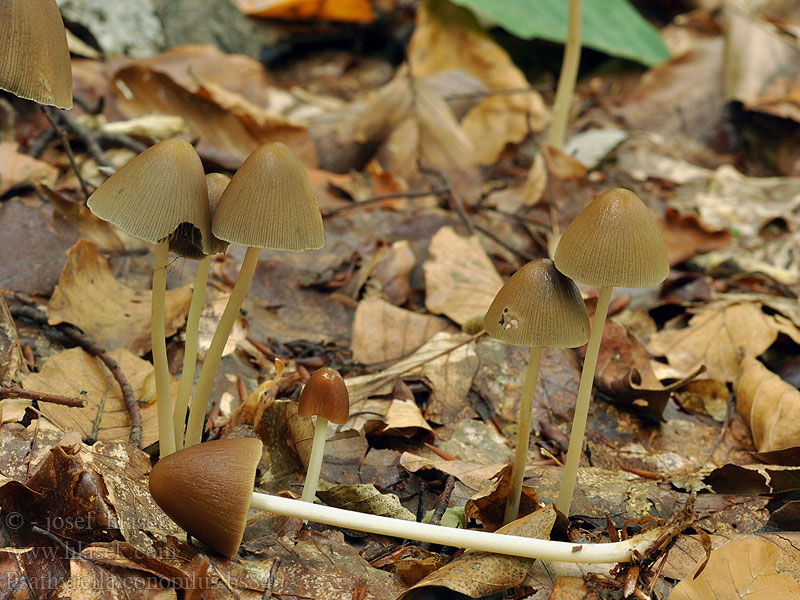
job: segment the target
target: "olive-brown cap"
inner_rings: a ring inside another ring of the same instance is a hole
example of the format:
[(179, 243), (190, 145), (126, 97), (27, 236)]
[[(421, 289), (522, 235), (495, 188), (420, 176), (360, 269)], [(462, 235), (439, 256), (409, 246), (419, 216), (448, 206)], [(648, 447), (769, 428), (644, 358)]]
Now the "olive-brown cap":
[(253, 247), (295, 251), (321, 248), (325, 244), (323, 223), (310, 182), (301, 163), (286, 145), (277, 142), (261, 146), (249, 156), (232, 178), (215, 209), (212, 228), (215, 236), (228, 242)]
[(236, 554), (243, 536), (255, 480), (256, 469), (262, 454), (262, 442), (255, 438), (226, 438), (195, 445), (178, 451), (163, 458), (153, 467), (149, 480), (150, 493), (157, 504), (183, 529), (221, 554), (229, 557)]
[(484, 318), (484, 329), (493, 337), (514, 345), (533, 347), (578, 347), (587, 342), (589, 335), (589, 322), (587, 310), (575, 283), (558, 271), (550, 259), (537, 259), (526, 264), (515, 273), (497, 293)]
[[(221, 197), (230, 181), (230, 177), (221, 173), (208, 173), (205, 177), (207, 187), (209, 207), (213, 222), (213, 215)], [(212, 254), (224, 253), (230, 245), (226, 242), (217, 238), (212, 234), (210, 248)]]
[(0, 88), (26, 99), (64, 109), (72, 109), (72, 74), (65, 28), (55, 0), (3, 0), (0, 4)]
[(299, 398), (298, 415), (302, 417), (309, 417), (313, 415), (319, 415), (336, 424), (343, 424), (349, 419), (349, 394), (341, 374), (336, 370), (326, 366), (315, 371), (303, 389)]
[(669, 273), (669, 265), (665, 243), (657, 222), (645, 204), (631, 191), (621, 188), (615, 188), (602, 193), (579, 213), (565, 231), (559, 243), (554, 256), (555, 264), (559, 271), (579, 282), (595, 286), (616, 287), (646, 287), (660, 284)]
[(182, 138), (169, 138), (154, 145), (131, 160), (99, 187), (89, 198), (87, 204), (90, 210), (100, 218), (113, 223), (127, 232), (141, 239), (154, 243), (170, 237), (170, 250), (190, 258), (199, 258), (211, 252), (211, 215), (209, 207), (207, 187), (201, 160), (193, 146)]

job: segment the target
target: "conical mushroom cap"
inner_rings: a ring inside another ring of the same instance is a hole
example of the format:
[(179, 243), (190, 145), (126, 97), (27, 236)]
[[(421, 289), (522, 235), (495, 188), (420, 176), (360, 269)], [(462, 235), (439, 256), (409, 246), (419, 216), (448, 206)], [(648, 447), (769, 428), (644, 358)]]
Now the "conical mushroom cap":
[(226, 438), (196, 445), (178, 451), (163, 458), (153, 467), (149, 481), (150, 493), (158, 505), (180, 526), (189, 533), (221, 554), (230, 557), (236, 554), (242, 539), (254, 485), (256, 469), (262, 455), (262, 442), (254, 438)]
[(260, 147), (249, 156), (230, 181), (215, 211), (212, 228), (215, 236), (228, 242), (253, 247), (296, 251), (321, 248), (325, 244), (322, 220), (310, 182), (302, 165), (289, 148), (281, 143), (272, 143)]
[[(221, 173), (210, 173), (205, 176), (208, 194), (209, 207), (213, 223), (213, 215), (221, 197), (230, 181), (230, 177)], [(210, 246), (211, 254), (224, 253), (230, 244), (217, 238), (212, 234), (212, 238)]]
[(336, 424), (343, 424), (349, 419), (349, 394), (346, 386), (340, 374), (337, 370), (327, 367), (316, 370), (303, 389), (299, 398), (298, 415), (302, 417), (309, 417), (313, 415), (319, 415)]
[(68, 110), (73, 107), (71, 66), (65, 28), (55, 0), (3, 0), (0, 4), (0, 88), (26, 99)]
[(533, 347), (577, 347), (587, 343), (589, 335), (589, 321), (585, 305), (574, 282), (559, 272), (550, 259), (538, 259), (526, 264), (515, 273), (498, 292), (484, 317), (484, 329), (493, 337), (514, 345)]
[(579, 213), (565, 231), (559, 243), (554, 256), (555, 264), (559, 271), (579, 282), (595, 286), (616, 287), (645, 287), (657, 285), (663, 281), (670, 272), (666, 248), (659, 226), (647, 206), (631, 191), (621, 188), (615, 188), (602, 193)]
[(141, 239), (154, 243), (170, 236), (170, 250), (190, 258), (199, 258), (210, 253), (211, 221), (207, 188), (201, 160), (191, 144), (181, 138), (169, 138), (156, 144), (131, 160), (99, 187), (89, 198), (87, 204), (90, 210), (100, 218), (113, 223), (127, 232)]

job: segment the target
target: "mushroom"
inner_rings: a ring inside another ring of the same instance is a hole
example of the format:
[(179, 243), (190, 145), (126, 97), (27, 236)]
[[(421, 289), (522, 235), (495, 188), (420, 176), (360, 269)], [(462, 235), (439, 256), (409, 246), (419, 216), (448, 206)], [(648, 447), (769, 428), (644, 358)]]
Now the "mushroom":
[(0, 5), (0, 88), (26, 99), (64, 109), (72, 109), (72, 74), (65, 27), (55, 0), (4, 0)]
[(254, 274), (262, 248), (296, 251), (321, 248), (324, 244), (324, 231), (321, 217), (311, 185), (302, 165), (289, 148), (280, 142), (262, 146), (250, 155), (232, 178), (216, 207), (212, 227), (214, 235), (221, 240), (248, 247), (237, 279), (206, 355), (195, 390), (186, 431), (185, 443), (187, 447), (200, 442), (204, 419), (212, 387), (224, 347)]
[(87, 201), (88, 208), (98, 217), (112, 223), (138, 238), (156, 244), (153, 281), (151, 340), (155, 375), (160, 449), (162, 457), (175, 451), (175, 443), (170, 392), (170, 377), (167, 361), (165, 329), (166, 270), (169, 250), (192, 259), (208, 253), (211, 236), (211, 223), (206, 185), (201, 161), (192, 145), (181, 138), (171, 138), (160, 142), (133, 158), (98, 188)]
[(349, 416), (349, 394), (343, 379), (338, 371), (329, 367), (324, 367), (315, 371), (303, 389), (299, 398), (298, 413), (300, 417), (307, 417), (316, 416), (315, 431), (301, 500), (308, 502), (313, 502), (317, 488), (326, 439), (328, 421), (341, 425), (345, 423)]
[(583, 0), (569, 0), (567, 28), (567, 36), (557, 88), (552, 113), (551, 123), (547, 133), (546, 140), (547, 145), (559, 149), (563, 147), (571, 103), (578, 74), (581, 51), (581, 34), (582, 6)]
[(149, 487), (153, 499), (170, 517), (190, 534), (225, 556), (232, 556), (236, 553), (244, 532), (248, 507), (273, 513), (345, 528), (444, 545), (522, 557), (556, 560), (579, 563), (612, 563), (629, 561), (645, 552), (663, 532), (658, 528), (618, 543), (579, 544), (439, 526), (350, 511), (252, 491), (261, 454), (261, 442), (254, 438), (225, 438), (186, 448), (160, 460), (152, 469)]
[(573, 495), (585, 430), (594, 375), (606, 317), (613, 287), (645, 287), (659, 285), (670, 272), (665, 243), (657, 222), (645, 204), (631, 191), (621, 188), (614, 188), (601, 194), (582, 210), (564, 232), (555, 252), (554, 260), (556, 268), (569, 277), (579, 282), (600, 287), (582, 371), (564, 473), (556, 508), (568, 515)]
[[(198, 265), (190, 307), (186, 322), (186, 332), (183, 365), (179, 388), (173, 412), (173, 421), (176, 449), (183, 448), (186, 420), (186, 413), (189, 403), (194, 376), (198, 346), (199, 322), (202, 310), (210, 265), (212, 256), (226, 251), (228, 244), (211, 235), (210, 253), (201, 258)], [(221, 196), (230, 180), (229, 176), (219, 173), (212, 173), (205, 176), (207, 188), (210, 214), (213, 214)]]
[(574, 282), (559, 272), (550, 259), (538, 259), (526, 264), (513, 275), (498, 292), (484, 318), (483, 326), (487, 333), (493, 337), (511, 344), (530, 347), (530, 355), (521, 400), (516, 448), (504, 518), (506, 524), (517, 518), (528, 451), (531, 428), (531, 414), (541, 354), (544, 347), (576, 347), (585, 344), (589, 335), (589, 321), (585, 305)]

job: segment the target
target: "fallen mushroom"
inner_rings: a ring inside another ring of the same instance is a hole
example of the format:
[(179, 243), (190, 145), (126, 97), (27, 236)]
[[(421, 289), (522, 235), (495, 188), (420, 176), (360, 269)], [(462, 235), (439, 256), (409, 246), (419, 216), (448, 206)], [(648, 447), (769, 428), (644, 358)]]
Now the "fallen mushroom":
[(55, 0), (4, 0), (0, 5), (0, 88), (22, 98), (68, 110), (73, 107), (72, 88), (72, 74), (65, 27)]
[(289, 148), (280, 142), (262, 146), (249, 156), (228, 184), (215, 210), (212, 229), (216, 237), (227, 242), (248, 247), (237, 279), (206, 355), (196, 386), (186, 430), (185, 447), (201, 442), (203, 424), (212, 387), (225, 345), (255, 272), (261, 248), (296, 251), (321, 248), (324, 244), (324, 231), (321, 217), (311, 185), (302, 165)]
[(620, 542), (592, 544), (580, 544), (445, 527), (355, 512), (252, 491), (262, 446), (256, 438), (225, 438), (186, 448), (160, 460), (152, 469), (149, 486), (153, 499), (173, 520), (190, 534), (225, 556), (235, 555), (241, 542), (246, 522), (248, 507), (273, 513), (345, 528), (444, 545), (522, 557), (555, 560), (577, 563), (612, 563), (629, 561), (645, 552), (662, 533), (661, 529), (654, 529)]
[(166, 270), (169, 250), (194, 259), (208, 253), (211, 236), (211, 223), (206, 185), (201, 161), (192, 145), (178, 137), (162, 141), (133, 158), (96, 190), (87, 201), (87, 206), (98, 217), (112, 223), (138, 238), (156, 244), (153, 278), (151, 340), (155, 376), (160, 449), (161, 457), (174, 452), (175, 442), (170, 391), (170, 377), (167, 361), (165, 329)]
[(657, 222), (645, 204), (631, 191), (621, 188), (615, 188), (605, 192), (596, 198), (579, 213), (565, 231), (557, 247), (554, 258), (556, 268), (575, 281), (600, 287), (582, 371), (565, 467), (556, 508), (568, 516), (574, 491), (578, 465), (582, 449), (595, 370), (606, 317), (613, 287), (645, 287), (659, 285), (670, 272), (665, 243)]
[(298, 415), (307, 418), (316, 415), (315, 430), (302, 497), (303, 501), (312, 502), (315, 498), (326, 440), (328, 421), (341, 425), (345, 423), (349, 416), (349, 395), (345, 384), (339, 372), (329, 367), (322, 367), (313, 374), (303, 389), (299, 398)]
[(531, 428), (531, 414), (541, 354), (544, 347), (576, 347), (585, 344), (589, 335), (589, 321), (585, 305), (574, 282), (560, 273), (550, 259), (538, 259), (526, 264), (513, 275), (498, 292), (487, 312), (482, 325), (487, 333), (493, 337), (511, 344), (530, 347), (530, 355), (521, 398), (516, 448), (504, 518), (505, 524), (517, 518), (528, 451)]

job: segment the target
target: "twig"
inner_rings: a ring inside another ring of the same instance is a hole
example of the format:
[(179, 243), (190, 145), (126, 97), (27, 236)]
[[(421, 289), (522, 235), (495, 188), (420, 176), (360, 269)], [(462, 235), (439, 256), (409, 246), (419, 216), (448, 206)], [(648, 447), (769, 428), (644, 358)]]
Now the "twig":
[(413, 198), (445, 194), (451, 191), (447, 188), (440, 188), (427, 191), (411, 192), (404, 192), (381, 195), (372, 197), (368, 199), (330, 210), (322, 215), (325, 218), (350, 210), (364, 207), (386, 200), (404, 198)]
[[(437, 498), (432, 516), (430, 520), (430, 525), (439, 525), (448, 505), (454, 489), (455, 481), (454, 476), (450, 475), (446, 481), (443, 491)], [(419, 545), (426, 550), (430, 547), (430, 542), (424, 542)]]
[[(90, 193), (87, 185), (78, 169), (72, 149), (65, 131), (61, 128), (50, 114), (45, 106), (40, 106), (42, 112), (60, 137), (69, 161), (71, 167), (78, 179), (85, 197), (88, 200)], [(64, 117), (66, 113), (62, 113), (61, 117)]]
[(78, 122), (73, 116), (63, 111), (60, 116), (71, 131), (84, 142), (87, 150), (95, 162), (99, 165), (113, 169), (117, 169), (106, 156), (96, 139), (96, 134)]
[(72, 407), (85, 407), (86, 401), (79, 398), (69, 397), (59, 395), (55, 395), (27, 390), (14, 386), (10, 387), (0, 386), (0, 398), (23, 398), (40, 402), (45, 402)]
[(57, 132), (54, 127), (50, 126), (29, 146), (28, 155), (34, 158), (39, 158), (44, 152), (47, 147), (57, 136)]
[(269, 600), (273, 597), (272, 591), (277, 574), (281, 561), (279, 557), (273, 558), (273, 560), (268, 578), (266, 583), (264, 592), (262, 596), (262, 600)]
[(96, 137), (98, 143), (102, 145), (116, 145), (130, 149), (138, 154), (141, 153), (148, 148), (148, 146), (125, 134), (102, 132), (92, 132)]
[(128, 414), (131, 421), (131, 430), (129, 438), (130, 443), (137, 447), (141, 444), (142, 430), (141, 414), (130, 384), (118, 364), (104, 349), (85, 334), (74, 326), (64, 323), (54, 326), (48, 324), (46, 315), (33, 306), (15, 306), (9, 308), (13, 317), (26, 319), (35, 323), (43, 328), (45, 332), (54, 331), (64, 335), (89, 353), (98, 358), (105, 364), (119, 385)]
[(528, 262), (535, 260), (535, 258), (522, 251), (511, 246), (477, 223), (473, 225), (479, 232), (485, 235), (504, 248)]

